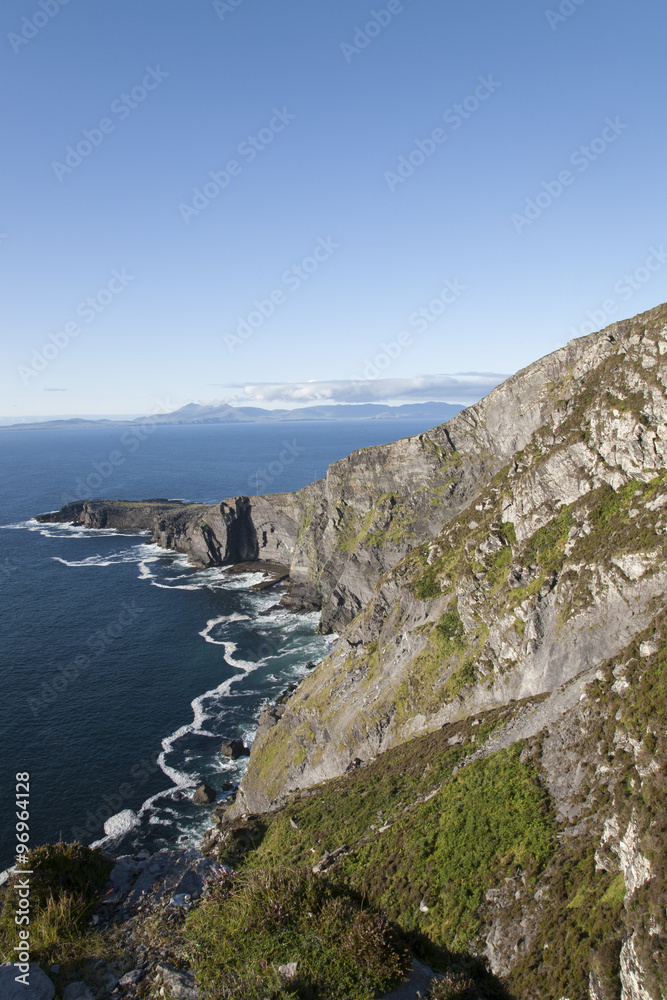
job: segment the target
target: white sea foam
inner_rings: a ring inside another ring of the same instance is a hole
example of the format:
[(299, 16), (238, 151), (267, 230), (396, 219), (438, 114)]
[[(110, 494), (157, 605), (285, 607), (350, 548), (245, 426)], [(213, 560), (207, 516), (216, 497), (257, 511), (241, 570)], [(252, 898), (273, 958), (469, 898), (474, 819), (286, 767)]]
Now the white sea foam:
[(229, 624), (241, 621), (251, 621), (250, 616), (236, 612), (231, 614), (219, 616), (208, 620), (204, 629), (197, 633), (205, 639), (205, 641), (216, 645), (226, 645), (223, 641), (215, 639), (210, 635), (211, 631), (218, 625)]
[[(154, 543), (142, 543), (106, 555), (100, 554), (77, 560), (55, 559), (69, 567), (102, 567), (134, 562), (138, 568), (138, 577), (161, 589), (227, 591), (246, 591), (239, 600), (243, 609), (209, 618), (199, 634), (206, 642), (223, 647), (225, 659), (236, 674), (191, 701), (192, 720), (162, 740), (162, 748), (157, 762), (170, 785), (146, 799), (136, 814), (128, 809), (107, 821), (103, 843), (129, 833), (136, 839), (142, 834), (135, 828), (165, 830), (164, 836), (173, 841), (176, 834), (166, 832), (169, 827), (194, 844), (208, 822), (198, 811), (194, 818), (191, 804), (192, 791), (202, 782), (202, 755), (187, 746), (187, 736), (219, 738), (223, 718), (234, 720), (236, 709), (229, 703), (239, 698), (261, 701), (266, 695), (263, 679), (255, 691), (243, 680), (252, 672), (275, 660), (296, 658), (300, 661), (286, 668), (279, 664), (267, 678), (273, 684), (304, 676), (306, 657), (320, 658), (323, 651), (322, 637), (306, 634), (317, 625), (319, 614), (298, 615), (276, 606), (276, 595), (268, 591), (249, 591), (248, 587), (267, 578), (263, 572), (232, 573), (230, 567), (193, 568), (184, 554), (167, 551)], [(247, 766), (247, 759), (232, 762), (205, 750), (205, 773), (238, 780)], [(239, 622), (247, 636), (266, 637), (265, 642), (277, 651), (252, 661), (239, 657)], [(75, 529), (57, 524), (54, 537), (91, 537), (94, 529)], [(240, 735), (248, 746), (254, 741), (254, 727), (244, 726)], [(184, 754), (178, 744), (184, 736), (188, 753)], [(42, 526), (33, 521), (32, 530), (41, 530)], [(225, 721), (226, 731), (234, 723)]]
[(224, 681), (216, 688), (206, 692), (193, 700), (191, 704), (194, 720), (190, 723), (182, 726), (169, 736), (162, 740), (162, 751), (159, 756), (157, 762), (159, 766), (178, 788), (190, 788), (198, 784), (198, 776), (177, 770), (166, 763), (166, 755), (172, 752), (174, 744), (182, 737), (190, 733), (212, 737), (216, 735), (203, 728), (203, 723), (210, 717), (204, 709), (203, 704), (206, 699), (221, 698), (226, 695), (235, 678), (231, 678)]
[(107, 837), (113, 838), (125, 834), (138, 825), (139, 819), (136, 813), (130, 809), (125, 809), (109, 818), (104, 824), (104, 831)]
[(231, 665), (242, 671), (249, 672), (260, 666), (265, 662), (261, 659), (256, 662), (247, 661), (235, 658), (234, 654), (238, 648), (235, 642), (228, 641), (223, 643), (225, 651), (225, 660)]
[(53, 556), (52, 559), (72, 568), (83, 567), (107, 567), (113, 565), (136, 563), (141, 558), (141, 554), (144, 546), (135, 546), (129, 549), (106, 555), (95, 555), (84, 558), (80, 560), (68, 560), (58, 556)]

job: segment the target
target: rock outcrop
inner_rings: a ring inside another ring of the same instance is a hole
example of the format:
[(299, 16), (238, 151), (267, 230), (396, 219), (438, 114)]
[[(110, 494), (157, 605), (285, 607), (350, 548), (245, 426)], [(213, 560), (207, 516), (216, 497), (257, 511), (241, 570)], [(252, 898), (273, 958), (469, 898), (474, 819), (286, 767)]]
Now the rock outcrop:
[(443, 524), (459, 514), (512, 456), (527, 445), (534, 433), (563, 410), (553, 386), (566, 380), (569, 394), (607, 359), (616, 355), (622, 323), (612, 330), (576, 340), (507, 380), (487, 397), (432, 431), (388, 445), (363, 449), (331, 465), (325, 478), (293, 494), (230, 498), (217, 505), (188, 504), (160, 499), (136, 502), (92, 500), (66, 504), (60, 511), (38, 516), (38, 520), (75, 523), (88, 527), (148, 531), (157, 544), (187, 554), (196, 565), (213, 566), (256, 560), (288, 564), (296, 606), (322, 606), (322, 630), (331, 631), (346, 627), (372, 598), (377, 581), (419, 543), (435, 537)]
[[(383, 908), (410, 899), (410, 915), (397, 904), (394, 916), (420, 938), (480, 956), (523, 997), (552, 996), (659, 1000), (667, 994), (665, 735), (667, 720), (667, 305), (564, 346), (512, 377), (482, 401), (426, 434), (355, 453), (330, 467), (324, 479), (295, 494), (227, 500), (213, 507), (154, 501), (132, 504), (88, 500), (42, 519), (147, 530), (157, 543), (181, 551), (202, 566), (261, 559), (290, 565), (291, 607), (322, 607), (322, 630), (340, 633), (332, 651), (277, 707), (265, 707), (239, 794), (206, 840), (207, 849), (231, 860), (261, 847), (275, 820), (284, 832), (271, 843), (277, 851), (294, 836), (286, 861), (301, 855), (308, 825), (337, 833), (327, 855), (347, 844), (331, 865)], [(462, 800), (477, 804), (492, 828), (497, 818), (476, 790), (475, 780), (499, 795), (516, 788), (507, 808), (534, 810), (502, 857), (492, 854), (474, 913), (448, 895), (457, 873), (430, 896), (436, 865), (473, 849), (462, 832), (438, 855), (437, 841)], [(362, 810), (400, 757), (393, 782), (402, 799), (387, 817), (387, 802), (354, 841), (348, 815), (335, 828), (332, 786)], [(400, 791), (412, 748), (429, 760), (415, 779), (416, 800)], [(421, 853), (426, 874), (413, 886), (410, 851)], [(443, 899), (467, 914), (463, 941)], [(318, 835), (304, 857), (311, 859), (325, 844)], [(430, 767), (440, 768), (438, 783), (428, 790)], [(423, 825), (409, 825), (423, 809)]]

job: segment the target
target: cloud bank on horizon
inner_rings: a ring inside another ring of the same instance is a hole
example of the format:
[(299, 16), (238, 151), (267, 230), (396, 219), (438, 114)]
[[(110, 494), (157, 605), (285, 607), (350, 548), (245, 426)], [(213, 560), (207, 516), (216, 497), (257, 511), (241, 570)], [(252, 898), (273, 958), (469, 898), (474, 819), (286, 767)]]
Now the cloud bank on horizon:
[(432, 401), (469, 404), (477, 401), (508, 377), (504, 374), (492, 373), (467, 372), (461, 373), (405, 378), (370, 379), (261, 383), (242, 385), (242, 394), (229, 398), (228, 402), (238, 405), (252, 401), (264, 403), (283, 403), (298, 405), (328, 402), (333, 403), (404, 402)]

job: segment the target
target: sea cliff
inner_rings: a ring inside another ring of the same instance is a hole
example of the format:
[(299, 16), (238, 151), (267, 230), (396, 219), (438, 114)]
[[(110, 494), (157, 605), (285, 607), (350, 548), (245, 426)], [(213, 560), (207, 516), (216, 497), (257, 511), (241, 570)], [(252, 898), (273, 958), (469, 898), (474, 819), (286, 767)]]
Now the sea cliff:
[(322, 629), (340, 634), (331, 652), (276, 711), (265, 711), (239, 794), (206, 839), (206, 850), (239, 864), (312, 862), (313, 851), (333, 876), (388, 912), (422, 953), (482, 956), (514, 996), (657, 1000), (667, 994), (666, 710), (667, 511), (667, 305), (564, 346), (512, 377), (483, 400), (426, 434), (355, 453), (330, 467), (324, 479), (295, 494), (227, 499), (217, 506), (86, 501), (42, 517), (95, 527), (139, 528), (203, 566), (253, 560), (288, 564), (291, 606), (322, 606)]

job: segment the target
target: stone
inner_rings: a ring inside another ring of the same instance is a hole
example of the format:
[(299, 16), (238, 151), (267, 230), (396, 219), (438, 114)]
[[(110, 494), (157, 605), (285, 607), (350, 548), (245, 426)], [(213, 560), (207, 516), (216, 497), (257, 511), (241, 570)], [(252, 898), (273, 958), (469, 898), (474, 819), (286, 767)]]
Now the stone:
[(169, 900), (169, 905), (173, 907), (181, 907), (189, 909), (191, 905), (192, 899), (191, 895), (187, 893), (177, 893)]
[(331, 867), (337, 858), (346, 853), (349, 849), (348, 845), (346, 844), (331, 852), (326, 851), (322, 857), (312, 868), (313, 874), (319, 874)]
[(298, 962), (292, 962), (278, 967), (278, 973), (288, 980), (296, 979), (298, 972)]
[(16, 977), (23, 975), (15, 963), (4, 963), (0, 968), (0, 997), (4, 1000), (52, 1000), (55, 996), (55, 986), (51, 980), (36, 963), (29, 963), (29, 968), (26, 974), (27, 984), (23, 981), (16, 982)]
[(623, 943), (620, 956), (620, 975), (623, 1000), (653, 1000), (650, 993), (644, 987), (644, 973), (635, 950), (635, 933)]
[(620, 867), (624, 874), (626, 889), (625, 899), (626, 903), (635, 891), (651, 878), (651, 865), (649, 860), (639, 852), (639, 830), (636, 818), (633, 813), (625, 834), (619, 845), (619, 853)]
[(249, 756), (250, 750), (241, 739), (232, 738), (223, 740), (220, 751), (223, 756), (236, 760), (243, 756)]
[(128, 891), (134, 881), (141, 870), (141, 864), (128, 855), (118, 857), (110, 875), (110, 881), (112, 889), (116, 890), (121, 895)]
[(63, 991), (63, 1000), (94, 1000), (94, 997), (91, 991), (85, 983), (81, 981), (78, 981), (67, 985)]
[(192, 800), (195, 804), (202, 805), (210, 804), (216, 800), (216, 792), (210, 785), (203, 784), (194, 791)]
[(156, 971), (161, 977), (165, 987), (169, 989), (173, 995), (174, 1000), (199, 1000), (200, 994), (200, 990), (196, 987), (193, 976), (188, 973), (178, 972), (169, 966), (161, 964), (156, 967)]
[(412, 968), (409, 978), (397, 987), (390, 993), (383, 996), (380, 1000), (416, 1000), (420, 997), (426, 996), (435, 974), (429, 967), (424, 965), (415, 959)]
[(119, 983), (120, 987), (125, 987), (135, 985), (145, 977), (145, 970), (139, 969), (135, 969), (126, 973), (120, 978)]

